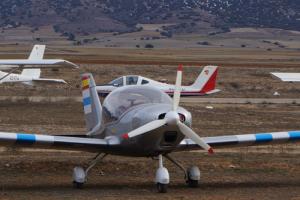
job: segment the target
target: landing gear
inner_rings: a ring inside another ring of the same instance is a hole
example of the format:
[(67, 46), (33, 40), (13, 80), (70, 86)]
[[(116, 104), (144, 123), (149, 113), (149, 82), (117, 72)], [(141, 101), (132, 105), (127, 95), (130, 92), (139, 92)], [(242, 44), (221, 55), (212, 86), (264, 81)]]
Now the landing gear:
[(164, 155), (165, 157), (179, 168), (183, 171), (184, 175), (184, 178), (188, 186), (194, 188), (198, 187), (200, 179), (200, 171), (198, 167), (197, 166), (193, 166), (187, 169), (187, 170), (178, 162), (168, 155)]
[(192, 168), (187, 169), (187, 178), (186, 183), (187, 183), (189, 187), (195, 188), (198, 187), (200, 178), (200, 171), (198, 167), (194, 166), (190, 167)]
[(157, 186), (157, 189), (159, 193), (166, 193), (167, 191), (167, 187), (169, 183), (170, 178), (169, 177), (169, 173), (167, 169), (163, 166), (163, 159), (162, 155), (160, 155), (158, 156), (159, 162), (159, 167), (156, 172), (156, 177), (155, 181)]
[(83, 168), (81, 167), (75, 167), (73, 170), (73, 184), (74, 188), (76, 188), (81, 189), (83, 186), (86, 180), (86, 174)]
[(107, 154), (98, 154), (90, 163), (87, 169), (85, 170), (81, 167), (75, 167), (73, 170), (73, 184), (74, 188), (78, 188), (79, 189), (83, 188), (84, 183), (87, 181), (87, 176), (89, 171), (98, 163), (105, 157), (106, 157)]
[(167, 188), (168, 184), (165, 184), (157, 183), (157, 189), (159, 193), (167, 193)]
[(77, 189), (82, 189), (84, 184), (84, 183), (77, 182), (73, 181), (73, 187)]

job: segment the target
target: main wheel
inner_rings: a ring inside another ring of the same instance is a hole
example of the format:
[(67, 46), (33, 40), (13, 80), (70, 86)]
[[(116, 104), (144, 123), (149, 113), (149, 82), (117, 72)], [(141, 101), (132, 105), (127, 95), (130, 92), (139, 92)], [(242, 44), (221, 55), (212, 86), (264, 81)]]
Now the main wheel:
[(85, 183), (81, 183), (73, 181), (73, 187), (77, 189), (82, 189), (84, 184)]
[(198, 167), (196, 166), (192, 166), (191, 168), (187, 169), (187, 178), (186, 183), (187, 183), (189, 187), (195, 188), (198, 187), (200, 178), (200, 171)]
[(197, 188), (199, 184), (199, 181), (197, 180), (193, 180), (189, 178), (188, 179), (187, 181), (186, 181), (189, 187), (193, 188)]
[(157, 183), (157, 189), (159, 193), (166, 193), (167, 191), (167, 187), (168, 185), (167, 184)]

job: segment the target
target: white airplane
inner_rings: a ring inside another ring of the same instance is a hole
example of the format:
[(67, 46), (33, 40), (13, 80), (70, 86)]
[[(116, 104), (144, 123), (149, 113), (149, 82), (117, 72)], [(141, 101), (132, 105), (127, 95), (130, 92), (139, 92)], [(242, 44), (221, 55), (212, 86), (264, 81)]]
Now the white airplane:
[(272, 75), (280, 79), (281, 81), (286, 82), (300, 82), (300, 73), (285, 73), (275, 72), (271, 72)]
[[(126, 75), (128, 76), (123, 76), (116, 79), (105, 85), (97, 85), (96, 89), (100, 97), (101, 96), (107, 96), (111, 92), (116, 89), (123, 86), (132, 85), (146, 85), (153, 86), (161, 90), (170, 95), (173, 95), (175, 89), (175, 85), (168, 84), (160, 82), (147, 78), (141, 76), (133, 75)], [(199, 96), (211, 94), (221, 91), (219, 89), (215, 89), (218, 67), (216, 66), (205, 66), (204, 68), (193, 84), (189, 86), (182, 86), (181, 96)]]
[[(47, 82), (66, 83), (63, 79), (54, 79), (40, 78), (41, 71), (40, 67), (44, 67), (47, 66), (52, 68), (56, 66), (62, 66), (78, 68), (77, 65), (68, 61), (59, 59), (43, 59), (44, 54), (46, 45), (35, 45), (33, 48), (31, 53), (28, 59), (18, 59), (0, 60), (0, 69), (4, 70), (7, 69), (13, 69), (9, 72), (0, 71), (0, 83), (11, 83), (20, 82), (25, 84), (32, 85), (36, 82), (41, 82), (39, 81)], [(18, 69), (23, 69), (20, 74), (11, 73)]]

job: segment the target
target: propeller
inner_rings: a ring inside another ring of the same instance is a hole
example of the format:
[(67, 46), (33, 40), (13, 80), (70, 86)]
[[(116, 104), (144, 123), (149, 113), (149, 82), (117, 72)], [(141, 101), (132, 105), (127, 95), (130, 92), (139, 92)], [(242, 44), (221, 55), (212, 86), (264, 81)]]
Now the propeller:
[(164, 119), (155, 120), (144, 125), (122, 136), (125, 139), (127, 139), (135, 137), (156, 129), (161, 127), (165, 125), (174, 125), (178, 127), (179, 129), (185, 136), (193, 141), (211, 154), (213, 153), (213, 149), (197, 134), (189, 127), (180, 121), (180, 117), (177, 111), (179, 106), (180, 99), (181, 93), (182, 72), (183, 66), (179, 65), (177, 72), (176, 82), (175, 87), (173, 98), (173, 101), (172, 110), (167, 113), (166, 114), (164, 118)]

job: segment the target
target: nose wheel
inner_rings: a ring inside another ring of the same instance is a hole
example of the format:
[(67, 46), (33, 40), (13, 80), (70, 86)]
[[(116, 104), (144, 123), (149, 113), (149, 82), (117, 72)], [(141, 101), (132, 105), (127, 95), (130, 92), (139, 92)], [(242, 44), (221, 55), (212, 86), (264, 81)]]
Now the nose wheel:
[(162, 155), (159, 155), (158, 158), (159, 162), (159, 166), (156, 172), (156, 176), (155, 183), (156, 181), (157, 191), (160, 193), (166, 193), (170, 178), (169, 177), (169, 173), (167, 169), (163, 166), (163, 159)]

